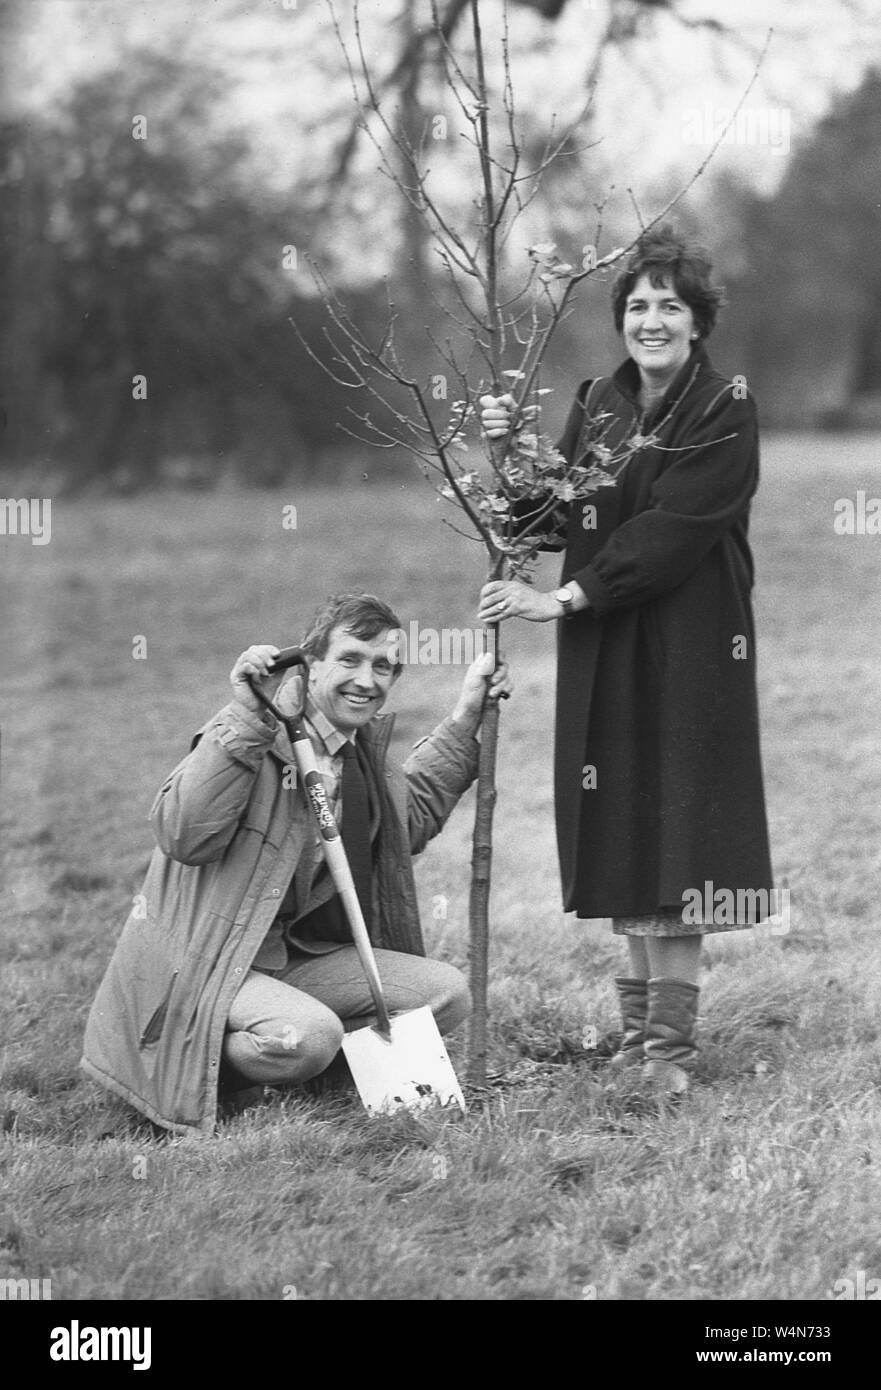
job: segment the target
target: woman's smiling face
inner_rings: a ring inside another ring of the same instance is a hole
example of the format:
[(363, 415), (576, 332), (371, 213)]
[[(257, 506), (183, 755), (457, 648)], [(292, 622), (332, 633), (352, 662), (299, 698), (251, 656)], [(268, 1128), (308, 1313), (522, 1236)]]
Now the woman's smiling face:
[(692, 310), (677, 294), (671, 281), (663, 279), (659, 286), (652, 285), (649, 273), (644, 273), (636, 282), (625, 303), (623, 323), (623, 337), (628, 352), (638, 366), (643, 382), (655, 389), (666, 386), (688, 359), (697, 334)]

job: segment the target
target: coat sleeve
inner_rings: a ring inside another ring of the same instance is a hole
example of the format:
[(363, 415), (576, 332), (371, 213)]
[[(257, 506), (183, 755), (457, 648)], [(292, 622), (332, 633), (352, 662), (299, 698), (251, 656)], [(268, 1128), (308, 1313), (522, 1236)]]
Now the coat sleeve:
[(191, 753), (182, 760), (159, 789), (148, 817), (158, 844), (170, 858), (190, 866), (219, 860), (231, 841), (251, 796), (256, 774), (275, 735), (277, 722), (266, 720), (235, 700), (223, 708), (196, 736)]
[(745, 515), (758, 483), (758, 436), (755, 406), (750, 398), (735, 401), (728, 386), (713, 399), (693, 427), (687, 444), (671, 450), (669, 463), (654, 483), (648, 508), (618, 526), (590, 564), (567, 577), (580, 583), (591, 607), (600, 614), (647, 601), (680, 585), (697, 567), (711, 549)]
[(404, 766), (408, 792), (408, 824), (411, 854), (418, 854), (441, 829), (459, 800), (476, 776), (479, 752), (477, 739), (462, 733), (452, 719), (447, 718), (431, 734), (417, 743)]

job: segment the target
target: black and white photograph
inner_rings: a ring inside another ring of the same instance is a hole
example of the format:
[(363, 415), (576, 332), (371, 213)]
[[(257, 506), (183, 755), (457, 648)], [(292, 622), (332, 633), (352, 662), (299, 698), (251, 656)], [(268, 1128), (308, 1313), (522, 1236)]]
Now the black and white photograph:
[(18, 1338), (24, 1366), (174, 1370), (173, 1304), (194, 1309), (197, 1342), (213, 1302), (236, 1302), (247, 1320), (210, 1349), (216, 1358), (299, 1318), (265, 1305), (336, 1302), (569, 1302), (642, 1306), (583, 1312), (617, 1380), (654, 1365), (650, 1343), (662, 1334), (666, 1370), (717, 1364), (848, 1367), (870, 1324), (856, 1304), (881, 1300), (881, 656), (881, 9), (872, 0), (0, 0), (0, 828), (0, 1299)]

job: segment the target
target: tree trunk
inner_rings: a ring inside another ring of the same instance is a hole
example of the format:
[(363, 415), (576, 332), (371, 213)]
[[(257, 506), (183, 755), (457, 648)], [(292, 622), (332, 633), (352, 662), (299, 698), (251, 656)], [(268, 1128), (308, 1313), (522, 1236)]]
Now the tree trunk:
[[(467, 1079), (473, 1085), (486, 1085), (488, 956), (489, 948), (489, 903), (491, 879), (493, 814), (497, 795), (495, 781), (499, 716), (499, 701), (487, 701), (482, 719), (475, 816), (472, 844), (472, 874), (469, 906), (470, 984), (473, 1003), (469, 1035)], [(494, 624), (487, 631), (498, 662), (497, 640), (498, 627)]]
[[(469, 906), (469, 958), (472, 1011), (468, 1040), (467, 1079), (472, 1085), (486, 1085), (488, 959), (489, 951), (489, 905), (491, 881), (493, 819), (497, 794), (495, 782), (500, 709), (498, 700), (485, 700), (481, 726), (475, 817), (472, 841), (472, 870)], [(499, 625), (495, 623), (484, 627), (486, 649), (494, 654), (496, 667), (499, 662)], [(491, 560), (487, 581), (501, 578), (505, 567), (504, 557), (497, 555)]]

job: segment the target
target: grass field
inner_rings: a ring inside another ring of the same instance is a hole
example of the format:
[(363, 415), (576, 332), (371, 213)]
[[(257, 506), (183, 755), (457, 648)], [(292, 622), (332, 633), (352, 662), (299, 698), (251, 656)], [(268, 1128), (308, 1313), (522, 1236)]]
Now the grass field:
[[(881, 537), (834, 534), (833, 500), (875, 488), (881, 439), (806, 435), (768, 440), (753, 526), (763, 743), (775, 873), (791, 890), (791, 931), (776, 936), (766, 927), (710, 940), (703, 981), (701, 1062), (695, 1089), (673, 1114), (605, 1090), (602, 1063), (583, 1044), (585, 1029), (617, 1026), (611, 981), (624, 953), (603, 924), (577, 923), (560, 912), (549, 770), (554, 669), (552, 625), (514, 624), (505, 640), (518, 690), (503, 712), (492, 907), (491, 1060), (498, 1082), (472, 1099), (468, 1115), (367, 1121), (353, 1096), (288, 1095), (224, 1123), (212, 1142), (162, 1138), (78, 1072), (84, 1018), (152, 848), (145, 817), (157, 785), (187, 748), (191, 732), (228, 698), (227, 674), (237, 654), (254, 639), (291, 643), (326, 592), (353, 587), (375, 590), (423, 628), (472, 626), (482, 553), (440, 525), (441, 506), (416, 474), (399, 486), (363, 478), (345, 489), (54, 503), (50, 545), (0, 537), (4, 562), (2, 1040), (0, 1179), (10, 1195), (0, 1217), (0, 1276), (50, 1278), (55, 1299), (825, 1299), (840, 1279), (881, 1278), (881, 943), (877, 908), (881, 818), (878, 791)], [(432, 954), (465, 964), (472, 792), (418, 863), (423, 919)], [(410, 666), (394, 693), (400, 752), (451, 708), (462, 669)], [(297, 506), (297, 530), (282, 529), (282, 507)], [(552, 556), (539, 577), (548, 588), (559, 563)], [(135, 638), (146, 638), (146, 660), (133, 657)]]

